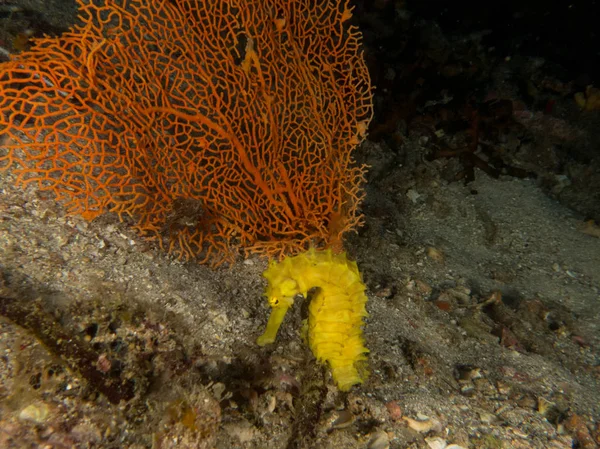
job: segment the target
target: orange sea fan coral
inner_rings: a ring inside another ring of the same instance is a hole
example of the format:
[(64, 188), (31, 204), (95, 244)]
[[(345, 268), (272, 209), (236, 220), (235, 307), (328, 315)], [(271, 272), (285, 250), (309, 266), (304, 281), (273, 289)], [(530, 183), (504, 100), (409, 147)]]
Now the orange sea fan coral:
[(20, 185), (35, 183), (39, 189), (53, 192), (69, 211), (91, 219), (108, 210), (131, 217), (140, 233), (167, 243), (173, 252), (214, 264), (233, 260), (240, 249), (272, 256), (306, 249), (310, 244), (323, 247), (360, 223), (357, 205), (361, 199), (364, 168), (354, 165), (351, 152), (363, 139), (372, 114), (370, 81), (360, 47), (358, 31), (349, 25), (350, 9), (346, 2), (300, 0), (80, 0), (80, 24), (61, 37), (35, 40), (35, 47), (0, 66), (0, 133), (3, 143), (0, 152), (0, 167), (12, 169)]

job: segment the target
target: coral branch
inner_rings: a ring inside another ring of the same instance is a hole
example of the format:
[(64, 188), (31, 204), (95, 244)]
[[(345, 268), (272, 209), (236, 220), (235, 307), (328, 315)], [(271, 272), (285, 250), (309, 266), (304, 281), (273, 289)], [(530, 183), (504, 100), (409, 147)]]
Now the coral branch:
[(141, 234), (158, 240), (179, 255), (214, 264), (233, 260), (240, 250), (270, 255), (296, 253), (311, 246), (322, 247), (331, 244), (330, 222), (341, 215), (345, 220), (338, 235), (354, 229), (361, 222), (357, 207), (361, 199), (364, 168), (354, 165), (352, 151), (364, 138), (372, 113), (370, 81), (360, 47), (360, 34), (347, 22), (351, 14), (347, 4), (326, 1), (282, 0), (195, 1), (79, 0), (81, 24), (59, 38), (36, 39), (34, 48), (3, 64), (0, 76), (0, 139), (0, 166), (12, 170), (21, 185), (34, 184), (40, 189), (53, 192), (69, 211), (91, 219), (109, 210), (132, 218)]

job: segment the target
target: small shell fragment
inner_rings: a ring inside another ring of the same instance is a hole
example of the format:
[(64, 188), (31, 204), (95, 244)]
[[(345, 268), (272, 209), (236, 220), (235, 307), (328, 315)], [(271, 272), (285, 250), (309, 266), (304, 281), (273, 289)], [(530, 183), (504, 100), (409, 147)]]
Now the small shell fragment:
[(31, 404), (22, 409), (19, 415), (19, 419), (33, 422), (39, 424), (45, 422), (49, 415), (50, 409), (48, 405), (44, 403), (38, 403), (34, 404)]
[(433, 437), (429, 438), (425, 438), (425, 442), (426, 442), (430, 449), (446, 449), (447, 447), (447, 442), (443, 439), (439, 437)]
[(367, 446), (367, 449), (389, 449), (389, 437), (386, 432), (382, 430), (377, 430), (379, 431), (374, 432)]
[(391, 401), (385, 404), (389, 414), (392, 421), (399, 421), (402, 417), (402, 410), (399, 405), (396, 401)]
[(337, 412), (337, 417), (332, 424), (332, 429), (340, 429), (345, 428), (351, 425), (354, 421), (354, 417), (350, 411), (346, 410), (342, 410)]
[(411, 418), (407, 417), (402, 417), (407, 423), (410, 428), (420, 433), (426, 433), (430, 431), (433, 427), (433, 423), (431, 419), (423, 420), (415, 420)]

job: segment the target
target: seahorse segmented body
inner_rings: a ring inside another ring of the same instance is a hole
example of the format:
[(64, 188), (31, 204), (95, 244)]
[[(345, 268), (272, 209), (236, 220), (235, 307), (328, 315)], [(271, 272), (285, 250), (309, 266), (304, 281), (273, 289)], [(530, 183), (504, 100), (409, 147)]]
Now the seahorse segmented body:
[(348, 391), (354, 384), (362, 383), (366, 371), (360, 367), (369, 351), (364, 345), (362, 333), (363, 318), (368, 315), (365, 308), (366, 302), (365, 287), (355, 262), (348, 260), (345, 253), (333, 254), (331, 250), (319, 251), (312, 250), (294, 257), (289, 257), (278, 263), (272, 263), (263, 275), (269, 282), (265, 293), (272, 310), (265, 332), (256, 342), (261, 346), (274, 342), (279, 328), (287, 311), (293, 304), (294, 296), (301, 294), (306, 297), (309, 290), (319, 287), (309, 306), (308, 329), (307, 335), (309, 345), (316, 358), (330, 366), (333, 378), (341, 391)]

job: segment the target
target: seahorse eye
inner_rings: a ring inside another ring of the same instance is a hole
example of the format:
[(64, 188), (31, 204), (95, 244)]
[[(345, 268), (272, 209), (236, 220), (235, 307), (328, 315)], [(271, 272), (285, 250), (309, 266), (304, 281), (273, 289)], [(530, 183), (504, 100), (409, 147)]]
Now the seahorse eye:
[(270, 302), (272, 306), (276, 306), (279, 305), (279, 299), (277, 298), (271, 298)]

